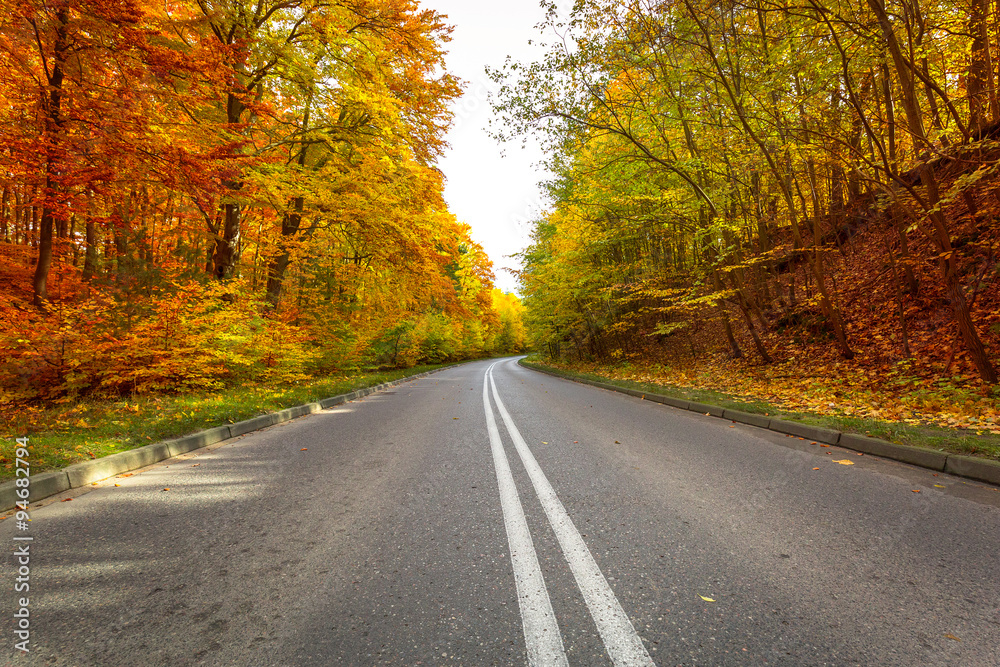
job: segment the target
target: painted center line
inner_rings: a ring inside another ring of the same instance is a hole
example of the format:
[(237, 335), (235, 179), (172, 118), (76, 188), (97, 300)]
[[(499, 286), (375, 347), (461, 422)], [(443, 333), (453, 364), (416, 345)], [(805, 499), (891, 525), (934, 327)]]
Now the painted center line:
[(488, 389), (488, 375), (492, 365), (484, 377), (483, 398), (486, 420), (500, 494), (501, 504), (510, 550), (510, 557), (514, 572), (517, 595), (530, 665), (539, 667), (558, 666), (569, 666), (562, 639), (512, 475), (489, 400)]
[[(485, 373), (492, 390), (492, 396), (544, 510), (600, 634), (609, 655), (617, 667), (655, 665), (580, 534), (517, 428), (499, 396), (493, 377), (493, 363)], [(488, 414), (488, 424), (493, 421), (492, 414)]]

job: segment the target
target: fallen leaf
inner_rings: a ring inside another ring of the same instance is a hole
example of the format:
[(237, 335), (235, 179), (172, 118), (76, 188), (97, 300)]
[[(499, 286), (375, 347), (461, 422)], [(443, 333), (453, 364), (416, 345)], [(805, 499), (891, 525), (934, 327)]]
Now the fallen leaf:
[(813, 470), (820, 470), (820, 468), (816, 467), (814, 467)]
[(917, 489), (912, 490), (913, 493), (920, 493), (921, 491)]
[(540, 443), (546, 445), (550, 443), (543, 441)]
[(935, 484), (934, 487), (939, 488), (946, 488), (946, 486), (937, 484)]
[(621, 444), (620, 442), (616, 440), (615, 443), (616, 444)]
[(711, 598), (703, 596), (699, 596), (702, 597), (700, 598), (707, 602), (715, 602), (715, 600)]
[(836, 460), (832, 462), (837, 463), (843, 465), (854, 465), (854, 462), (848, 459), (845, 459), (841, 460)]
[(167, 488), (162, 489), (162, 491), (169, 491), (170, 489), (169, 487), (165, 487)]
[(817, 445), (819, 443), (815, 442), (812, 442), (809, 444), (813, 445)]
[(733, 425), (730, 425), (730, 428), (734, 428), (737, 426)]
[(574, 441), (573, 440), (574, 444), (578, 444), (578, 441)]
[(456, 420), (460, 419), (457, 417), (452, 418), (455, 420)]
[(826, 447), (827, 448), (831, 446), (828, 444), (819, 445), (822, 447)]
[(961, 642), (962, 640), (955, 636), (951, 634), (945, 634), (944, 637), (952, 640)]
[(113, 486), (117, 487), (120, 487), (120, 484), (116, 484)]
[(200, 463), (196, 463), (198, 464), (194, 464), (190, 467), (197, 467), (201, 465)]
[(305, 448), (303, 448), (299, 451), (306, 451), (309, 449)]
[(61, 501), (64, 502), (72, 501), (74, 499), (72, 498), (65, 498)]

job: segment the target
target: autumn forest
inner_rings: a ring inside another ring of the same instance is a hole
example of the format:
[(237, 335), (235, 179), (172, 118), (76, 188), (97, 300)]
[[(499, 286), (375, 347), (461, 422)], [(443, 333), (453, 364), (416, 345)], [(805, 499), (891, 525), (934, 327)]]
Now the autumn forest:
[(538, 63), (509, 62), (491, 73), (504, 86), (495, 106), (502, 122), (494, 125), (498, 139), (544, 141), (553, 177), (546, 187), (555, 206), (536, 224), (521, 276), (529, 326), (538, 347), (553, 357), (615, 369), (626, 379), (660, 378), (778, 400), (809, 410), (848, 410), (855, 394), (869, 392), (856, 415), (945, 423), (996, 431), (997, 350), (1000, 345), (999, 169), (1000, 161), (1000, 4), (986, 0), (808, 0), (797, 2), (688, 0), (584, 1), (562, 20), (552, 4), (547, 29), (560, 37)]
[(442, 68), (450, 28), (441, 16), (408, 0), (178, 2), (150, 3), (139, 0), (4, 2), (0, 28), (0, 187), (0, 317), (3, 321), (0, 385), (6, 400), (212, 389), (242, 382), (282, 383), (346, 368), (411, 366), (521, 350), (525, 344), (517, 298), (494, 291), (491, 261), (442, 201), (443, 176), (435, 166), (451, 116), (448, 105), (460, 94), (460, 83)]
[(805, 0), (801, 2), (681, 0), (543, 2), (545, 56), (533, 62), (510, 59), (487, 69), (493, 81), (491, 134), (500, 143), (541, 145), (546, 154), (543, 186), (551, 206), (536, 221), (521, 257), (520, 296), (495, 290), (492, 261), (443, 199), (447, 175), (437, 167), (464, 83), (447, 72), (449, 18), (412, 0), (171, 0), (5, 1), (0, 19), (0, 323), (0, 401), (11, 404), (289, 384), (354, 369), (392, 369), (533, 350), (550, 363), (790, 402), (800, 407), (996, 431), (1000, 295), (1000, 3), (989, 0)]

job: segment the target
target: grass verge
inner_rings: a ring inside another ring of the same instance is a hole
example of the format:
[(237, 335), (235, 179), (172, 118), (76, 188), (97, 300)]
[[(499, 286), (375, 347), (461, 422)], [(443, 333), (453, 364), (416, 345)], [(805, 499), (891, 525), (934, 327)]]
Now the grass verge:
[(581, 372), (542, 363), (537, 356), (532, 356), (520, 362), (529, 367), (543, 368), (571, 378), (589, 379), (621, 387), (714, 405), (832, 429), (843, 432), (870, 436), (898, 444), (922, 447), (952, 453), (1000, 460), (1000, 436), (988, 433), (980, 434), (964, 429), (953, 429), (931, 426), (916, 426), (905, 423), (786, 410), (762, 400), (750, 400), (711, 390), (682, 387), (669, 384), (623, 380), (591, 372)]
[(257, 386), (235, 387), (210, 393), (163, 396), (142, 396), (116, 401), (85, 400), (71, 403), (9, 408), (0, 425), (0, 482), (13, 479), (15, 438), (28, 436), (32, 472), (37, 473), (108, 455), (289, 407), (311, 402), (439, 368), (445, 364), (418, 366), (403, 370), (356, 373), (319, 379), (290, 386), (271, 388)]

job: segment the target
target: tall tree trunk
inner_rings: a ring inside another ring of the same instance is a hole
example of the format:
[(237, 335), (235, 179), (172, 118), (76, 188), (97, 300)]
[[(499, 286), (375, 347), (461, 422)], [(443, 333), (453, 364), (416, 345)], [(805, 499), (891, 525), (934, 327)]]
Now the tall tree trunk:
[(966, 81), (969, 107), (969, 129), (974, 135), (988, 125), (995, 117), (996, 98), (992, 59), (990, 54), (987, 21), (989, 0), (971, 0), (968, 30), (972, 38), (970, 60)]
[(3, 189), (2, 198), (0, 201), (0, 241), (8, 242), (10, 230), (9, 220), (10, 206), (10, 187), (5, 185)]
[[(719, 308), (720, 313), (724, 326), (725, 335), (733, 358), (738, 359), (743, 357), (743, 353), (734, 335), (731, 322), (728, 311), (724, 304), (720, 303)], [(723, 291), (725, 288), (719, 275), (718, 270), (714, 269), (712, 271), (713, 282), (717, 291)]]
[[(241, 178), (225, 179), (222, 184), (229, 194), (230, 201), (223, 204), (221, 234), (217, 234), (211, 261), (211, 271), (216, 279), (226, 280), (234, 276), (240, 253), (242, 206), (236, 199), (243, 186)], [(228, 123), (232, 129), (239, 124), (246, 107), (240, 97), (233, 91), (227, 95), (226, 111)]]
[[(277, 309), (281, 296), (285, 274), (290, 263), (290, 250), (286, 242), (299, 233), (304, 209), (304, 197), (298, 196), (293, 199), (291, 210), (286, 212), (282, 220), (282, 243), (280, 253), (272, 259), (268, 269), (268, 278), (266, 290), (266, 300), (270, 308)], [(301, 133), (304, 139), (309, 128), (311, 105), (313, 97), (313, 88), (308, 89), (301, 128)], [(304, 169), (307, 161), (308, 144), (303, 142), (296, 157), (295, 161), (300, 169)]]
[(89, 216), (86, 225), (86, 251), (82, 278), (85, 282), (91, 280), (97, 273), (98, 246), (99, 242), (95, 224)]
[(894, 105), (892, 93), (891, 79), (887, 62), (883, 62), (881, 66), (881, 75), (887, 127), (886, 131), (888, 142), (889, 160), (892, 171), (898, 171), (898, 159), (896, 141), (896, 126)]
[(903, 273), (907, 291), (912, 298), (917, 296), (919, 288), (919, 283), (913, 271), (913, 260), (909, 248), (909, 242), (906, 231), (905, 219), (901, 220), (897, 214), (897, 207), (894, 205), (887, 209), (891, 219), (900, 243), (900, 254), (902, 259)]
[[(233, 277), (239, 258), (240, 251), (241, 221), (241, 204), (234, 202), (223, 205), (222, 233), (215, 238), (214, 250), (211, 257), (212, 274), (216, 279), (225, 280)], [(228, 180), (224, 185), (231, 192), (236, 192), (241, 188), (241, 184)]]
[(47, 141), (46, 174), (38, 242), (38, 257), (33, 280), (33, 305), (43, 309), (48, 299), (47, 283), (52, 261), (53, 230), (56, 222), (56, 201), (61, 193), (62, 187), (57, 185), (55, 177), (58, 172), (55, 162), (58, 158), (58, 147), (61, 142), (62, 124), (62, 103), (64, 67), (68, 53), (68, 33), (69, 11), (65, 5), (56, 12), (56, 27), (52, 57), (52, 71), (46, 73), (48, 81), (48, 94), (45, 98), (45, 133)]

